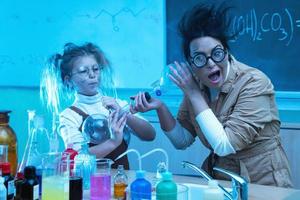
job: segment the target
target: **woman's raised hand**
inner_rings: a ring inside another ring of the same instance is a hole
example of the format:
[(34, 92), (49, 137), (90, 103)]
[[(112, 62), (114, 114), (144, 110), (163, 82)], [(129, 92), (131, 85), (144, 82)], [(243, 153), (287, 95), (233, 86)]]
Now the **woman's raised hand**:
[(190, 72), (188, 64), (183, 62), (179, 63), (175, 61), (174, 63), (176, 67), (176, 69), (171, 65), (169, 65), (169, 68), (171, 72), (169, 75), (169, 78), (183, 91), (186, 95), (190, 95), (194, 93), (192, 92), (199, 91), (199, 88), (196, 82), (193, 77), (191, 72)]

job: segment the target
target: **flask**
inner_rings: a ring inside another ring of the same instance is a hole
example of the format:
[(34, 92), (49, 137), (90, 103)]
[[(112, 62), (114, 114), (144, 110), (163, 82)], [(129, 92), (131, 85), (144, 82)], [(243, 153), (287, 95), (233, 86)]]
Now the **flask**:
[(177, 186), (175, 182), (173, 182), (172, 177), (172, 173), (168, 172), (164, 172), (163, 174), (162, 172), (162, 177), (161, 181), (157, 184), (156, 189), (156, 199), (159, 200), (176, 200), (177, 198)]
[(157, 80), (155, 81), (151, 84), (152, 90), (150, 93), (150, 95), (156, 95), (157, 97), (165, 95), (170, 92), (177, 90), (179, 90), (178, 89), (174, 83), (170, 80), (169, 75), (170, 74), (169, 67), (171, 66), (176, 69), (175, 63), (174, 65), (173, 63), (163, 67), (161, 74), (161, 77)]
[(145, 171), (141, 170), (137, 170), (139, 171), (136, 171), (136, 179), (131, 183), (130, 188), (131, 199), (134, 200), (141, 200), (139, 199), (151, 200), (151, 192), (152, 188), (151, 187), (151, 183), (145, 179)]
[(17, 140), (16, 135), (13, 129), (10, 127), (9, 122), (9, 116), (8, 114), (12, 111), (6, 110), (0, 110), (0, 144), (4, 145), (8, 145), (8, 162), (10, 162), (12, 175), (15, 175), (17, 167), (18, 160), (17, 153)]
[(7, 200), (7, 196), (5, 195), (7, 195), (7, 191), (5, 186), (4, 183), (4, 178), (0, 176), (0, 200)]
[(88, 141), (89, 141), (94, 144), (99, 144), (103, 143), (111, 138), (112, 134), (109, 124), (109, 122), (106, 116), (101, 114), (95, 114), (88, 116), (85, 120), (82, 125), (82, 129), (84, 133), (87, 137)]
[(122, 165), (118, 165), (117, 173), (114, 177), (114, 198), (116, 199), (120, 199), (120, 200), (124, 199), (126, 195), (125, 192), (128, 182), (128, 178), (126, 174), (125, 175), (124, 166)]
[(26, 145), (25, 151), (21, 162), (18, 168), (17, 179), (21, 179), (25, 176), (24, 175), (23, 173), (26, 166), (34, 166), (35, 168), (35, 173), (38, 179), (39, 185), (39, 190), (41, 196), (42, 176), (42, 154), (39, 152), (38, 147), (38, 137), (41, 139), (43, 135), (45, 139), (46, 137), (48, 133), (46, 128), (44, 128), (44, 121), (43, 117), (35, 114), (35, 110), (28, 110), (28, 139)]
[(21, 184), (20, 188), (21, 192), (21, 194), (20, 196), (22, 200), (38, 200), (39, 198), (39, 184), (38, 180), (36, 176), (36, 168), (33, 166), (26, 166), (24, 170), (24, 180)]
[(14, 183), (14, 179), (11, 174), (11, 168), (10, 163), (6, 162), (7, 163), (0, 163), (0, 169), (2, 172), (2, 177), (5, 179), (4, 184), (7, 190), (7, 200), (12, 200), (14, 197), (14, 189), (15, 191)]
[(218, 187), (218, 181), (216, 180), (209, 180), (208, 184), (208, 188), (204, 190), (203, 196), (203, 200), (222, 200), (224, 199), (224, 195), (222, 191)]

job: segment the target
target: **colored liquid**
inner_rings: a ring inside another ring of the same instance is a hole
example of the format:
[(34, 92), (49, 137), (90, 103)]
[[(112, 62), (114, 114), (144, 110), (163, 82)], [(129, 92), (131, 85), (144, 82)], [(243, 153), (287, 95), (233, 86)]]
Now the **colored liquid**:
[(42, 195), (42, 199), (45, 200), (68, 200), (69, 198), (69, 180), (66, 179), (66, 178), (59, 176), (51, 176), (49, 177), (43, 177), (42, 182), (43, 188)]
[(12, 128), (6, 123), (4, 123), (0, 122), (0, 144), (3, 144), (8, 145), (8, 162), (10, 163), (11, 167), (11, 174), (13, 177), (16, 173), (18, 161), (17, 163), (17, 140), (16, 135)]
[(69, 184), (70, 184), (69, 193), (70, 197), (69, 195), (69, 200), (82, 200), (83, 192), (83, 179), (80, 177), (71, 177), (70, 180)]
[(121, 198), (125, 197), (125, 192), (127, 185), (128, 184), (120, 183), (116, 183), (118, 184), (114, 184), (114, 198)]
[(93, 200), (110, 200), (111, 196), (111, 177), (110, 175), (96, 174), (91, 176), (91, 180), (90, 195), (90, 199)]

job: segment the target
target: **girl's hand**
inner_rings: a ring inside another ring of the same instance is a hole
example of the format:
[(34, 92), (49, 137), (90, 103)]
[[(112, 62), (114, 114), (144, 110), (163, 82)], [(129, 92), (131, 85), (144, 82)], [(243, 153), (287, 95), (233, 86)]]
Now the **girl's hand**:
[(158, 99), (151, 97), (152, 98), (148, 101), (146, 100), (145, 93), (143, 92), (139, 92), (137, 95), (133, 96), (131, 96), (131, 99), (135, 99), (134, 104), (132, 104), (130, 108), (130, 112), (133, 114), (138, 112), (142, 112), (143, 113), (151, 110), (158, 109), (162, 104), (162, 102)]
[(124, 128), (126, 124), (127, 116), (127, 114), (125, 114), (121, 117), (119, 119), (119, 113), (118, 111), (114, 111), (109, 115), (109, 119), (110, 125), (111, 130), (115, 136), (114, 143), (115, 141), (116, 146), (119, 146), (122, 142), (124, 133), (123, 132)]
[(115, 98), (107, 96), (103, 96), (101, 100), (102, 100), (102, 103), (104, 107), (108, 109), (112, 109), (116, 111), (119, 111), (121, 108), (119, 104), (117, 102)]
[(176, 69), (170, 65), (169, 64), (169, 68), (171, 72), (169, 75), (169, 78), (184, 92), (187, 96), (191, 96), (194, 92), (200, 92), (199, 88), (190, 71), (188, 67), (189, 67), (187, 63), (179, 63), (175, 61), (174, 63), (176, 67)]

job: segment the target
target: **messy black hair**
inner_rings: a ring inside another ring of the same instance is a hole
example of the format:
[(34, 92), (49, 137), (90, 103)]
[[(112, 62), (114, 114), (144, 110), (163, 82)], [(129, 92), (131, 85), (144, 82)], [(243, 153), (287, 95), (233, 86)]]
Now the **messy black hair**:
[(231, 24), (232, 18), (230, 17), (228, 12), (232, 7), (227, 6), (225, 2), (216, 7), (216, 5), (198, 4), (191, 9), (185, 12), (178, 25), (178, 29), (182, 38), (182, 49), (186, 60), (189, 60), (190, 56), (190, 49), (189, 47), (191, 42), (195, 39), (200, 37), (209, 36), (214, 38), (220, 41), (226, 50), (229, 50), (229, 46), (228, 44), (229, 40), (234, 38), (236, 35), (235, 33), (231, 33), (229, 29)]

